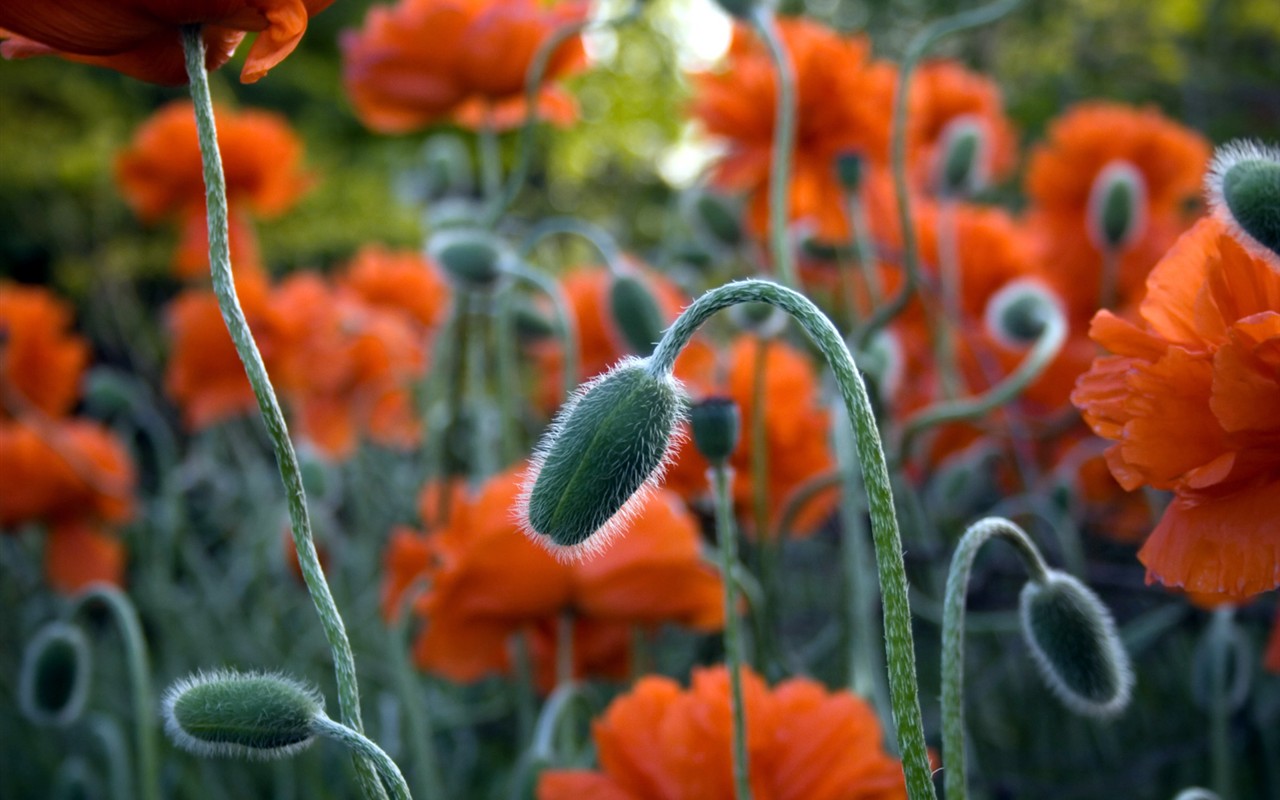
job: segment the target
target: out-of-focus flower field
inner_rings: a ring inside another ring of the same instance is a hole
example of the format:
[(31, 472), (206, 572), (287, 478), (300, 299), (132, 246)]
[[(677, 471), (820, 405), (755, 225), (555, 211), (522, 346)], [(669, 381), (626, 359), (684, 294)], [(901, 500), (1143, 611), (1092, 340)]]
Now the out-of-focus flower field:
[(1280, 798), (1280, 15), (1267, 0), (394, 0), (0, 1), (0, 798), (507, 798), (633, 800)]

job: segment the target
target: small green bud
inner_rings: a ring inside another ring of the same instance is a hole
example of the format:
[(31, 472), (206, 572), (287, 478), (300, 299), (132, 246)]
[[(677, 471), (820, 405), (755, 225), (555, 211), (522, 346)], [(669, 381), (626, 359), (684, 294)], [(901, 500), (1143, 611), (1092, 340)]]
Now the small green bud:
[(1147, 201), (1146, 183), (1141, 172), (1128, 161), (1117, 160), (1109, 163), (1099, 172), (1091, 188), (1087, 211), (1087, 229), (1092, 242), (1100, 251), (1115, 252), (1122, 250), (1142, 236), (1146, 229)]
[(727, 311), (731, 321), (740, 329), (766, 339), (777, 337), (785, 328), (790, 317), (786, 312), (769, 303), (757, 302), (746, 302), (731, 306)]
[(1035, 279), (1024, 278), (1012, 281), (1004, 286), (990, 298), (985, 310), (984, 320), (987, 331), (996, 341), (1011, 349), (1023, 349), (1035, 343), (1055, 319), (1062, 320), (1065, 313), (1059, 300), (1047, 286)]
[(1215, 215), (1227, 224), (1236, 238), (1250, 251), (1276, 265), (1280, 256), (1280, 150), (1253, 142), (1237, 141), (1220, 148), (1215, 156), (1206, 180), (1209, 201)]
[(447, 274), (461, 287), (478, 291), (490, 291), (500, 280), (514, 256), (502, 241), (488, 232), (472, 228), (450, 228), (434, 234), (429, 242), (429, 255), (446, 270)]
[(971, 115), (964, 115), (954, 119), (947, 124), (940, 138), (938, 180), (938, 192), (945, 197), (961, 197), (970, 196), (984, 188), (989, 180), (989, 156), (984, 131), (979, 120)]
[(686, 266), (699, 273), (709, 270), (716, 264), (717, 258), (708, 247), (698, 242), (688, 241), (673, 244), (669, 256), (670, 261), (676, 264)]
[(64, 622), (52, 622), (41, 628), (24, 650), (19, 679), (18, 696), (19, 706), (25, 716), (36, 724), (63, 727), (75, 722), (83, 711), (87, 696), (92, 663), (88, 643), (80, 629)]
[(1134, 680), (1129, 658), (1122, 645), (1111, 614), (1094, 592), (1074, 577), (1051, 569), (1043, 581), (1029, 580), (1020, 595), (1020, 617), (1023, 635), (1031, 650), (1042, 677), (1053, 692), (1069, 709), (1084, 716), (1107, 718), (1118, 714), (1128, 705)]
[(547, 316), (525, 297), (521, 296), (514, 300), (512, 310), (512, 323), (516, 337), (520, 342), (528, 344), (544, 341), (554, 336), (556, 331), (554, 324)]
[(704, 190), (694, 190), (689, 197), (688, 210), (694, 230), (703, 241), (713, 247), (733, 249), (741, 245), (747, 238), (741, 220), (741, 210), (737, 204), (720, 195)]
[(644, 281), (638, 275), (616, 275), (611, 284), (609, 297), (613, 319), (627, 349), (636, 354), (643, 356), (649, 355), (660, 338), (665, 327), (664, 317), (657, 300)]
[(167, 690), (161, 702), (166, 732), (178, 747), (194, 754), (207, 757), (225, 756), (264, 760), (290, 756), (308, 747), (316, 735), (314, 720), (323, 715), (323, 699), (315, 689), (283, 675), (255, 672), (242, 673), (230, 670), (197, 673), (177, 682)]
[(864, 159), (858, 151), (847, 151), (837, 155), (835, 159), (835, 169), (837, 178), (845, 192), (850, 195), (855, 195), (859, 192), (865, 172)]
[(560, 558), (577, 559), (600, 550), (629, 519), (642, 496), (659, 481), (678, 442), (679, 423), (685, 419), (687, 399), (675, 378), (650, 374), (647, 361), (628, 357), (601, 376), (580, 387), (564, 405), (534, 452), (521, 494), (521, 519), (528, 534)]
[(700, 453), (714, 465), (722, 464), (729, 459), (737, 447), (741, 425), (741, 416), (739, 406), (733, 399), (725, 397), (711, 397), (694, 404), (690, 410), (690, 421), (695, 445)]

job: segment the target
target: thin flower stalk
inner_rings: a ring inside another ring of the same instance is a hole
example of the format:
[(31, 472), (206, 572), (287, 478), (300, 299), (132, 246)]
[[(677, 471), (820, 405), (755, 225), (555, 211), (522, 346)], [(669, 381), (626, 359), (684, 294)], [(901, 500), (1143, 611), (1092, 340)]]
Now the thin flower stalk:
[(749, 776), (750, 772), (746, 727), (747, 723), (742, 684), (743, 653), (741, 623), (738, 612), (737, 583), (732, 577), (737, 560), (737, 535), (734, 529), (731, 491), (732, 469), (722, 461), (711, 467), (709, 476), (713, 485), (716, 522), (722, 580), (724, 587), (725, 617), (724, 641), (725, 659), (729, 672), (733, 729), (732, 733), (733, 767), (736, 800), (749, 800), (752, 796)]
[(797, 285), (793, 254), (787, 228), (787, 206), (790, 187), (790, 174), (797, 123), (797, 98), (795, 70), (777, 28), (773, 11), (766, 3), (759, 3), (753, 11), (751, 23), (769, 51), (774, 67), (777, 84), (777, 101), (769, 191), (769, 240), (775, 270), (782, 283), (789, 287)]
[(741, 302), (762, 302), (778, 307), (793, 316), (820, 351), (834, 373), (855, 433), (858, 456), (867, 488), (873, 536), (884, 608), (885, 642), (891, 700), (898, 744), (902, 753), (908, 791), (911, 800), (936, 798), (920, 709), (906, 574), (888, 469), (868, 392), (848, 349), (831, 321), (804, 296), (770, 281), (750, 280), (726, 284), (702, 295), (670, 326), (648, 363), (648, 369), (656, 376), (670, 374), (677, 356), (698, 329), (713, 313)]
[(964, 800), (967, 796), (967, 775), (965, 754), (963, 674), (964, 661), (965, 601), (973, 562), (978, 552), (987, 541), (995, 537), (1001, 538), (1013, 545), (1033, 580), (1042, 581), (1047, 577), (1049, 569), (1035, 545), (1020, 527), (1005, 519), (993, 517), (981, 520), (970, 527), (963, 536), (953, 556), (947, 580), (943, 616), (942, 690), (944, 784), (946, 800)]
[(312, 721), (315, 732), (346, 746), (356, 753), (364, 760), (373, 764), (381, 781), (390, 791), (393, 800), (412, 800), (411, 794), (403, 775), (393, 760), (374, 742), (352, 728), (323, 716), (319, 716)]
[[(363, 728), (354, 658), (342, 619), (325, 578), (314, 543), (301, 471), (282, 411), (237, 296), (230, 259), (225, 178), (221, 165), (200, 25), (184, 26), (182, 37), (191, 93), (196, 115), (206, 192), (212, 283), (224, 321), (251, 384), (272, 445), (285, 488), (292, 533), (303, 577), (318, 613), (334, 659), (342, 721), (358, 734)], [(354, 760), (364, 795), (377, 799), (385, 796), (372, 766), (363, 757)]]

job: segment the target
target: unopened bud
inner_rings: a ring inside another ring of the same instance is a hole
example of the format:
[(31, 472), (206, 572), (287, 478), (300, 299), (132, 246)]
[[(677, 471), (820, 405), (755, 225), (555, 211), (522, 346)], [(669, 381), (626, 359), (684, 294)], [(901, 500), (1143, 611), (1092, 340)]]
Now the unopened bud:
[(864, 161), (860, 153), (853, 151), (847, 151), (837, 155), (835, 159), (835, 170), (838, 181), (847, 194), (855, 195), (859, 192), (864, 175), (865, 169)]
[(741, 218), (742, 214), (739, 205), (720, 195), (706, 190), (695, 190), (690, 196), (688, 210), (694, 230), (703, 241), (711, 246), (732, 249), (741, 245), (746, 237)]
[(1128, 705), (1133, 683), (1133, 675), (1128, 655), (1122, 646), (1112, 615), (1094, 592), (1074, 577), (1051, 569), (1043, 581), (1029, 580), (1020, 595), (1020, 617), (1023, 635), (1030, 647), (1043, 678), (1055, 695), (1072, 711), (1085, 716), (1104, 718), (1116, 715)]
[(649, 355), (660, 338), (665, 327), (663, 315), (656, 298), (642, 278), (635, 275), (619, 275), (611, 281), (609, 300), (613, 319), (627, 349), (636, 354), (643, 356)]
[(554, 324), (547, 316), (525, 297), (521, 296), (513, 301), (512, 316), (512, 324), (517, 338), (520, 342), (528, 344), (544, 341), (554, 336), (556, 330)]
[(1146, 227), (1147, 203), (1146, 181), (1135, 165), (1123, 160), (1109, 162), (1099, 173), (1091, 188), (1087, 211), (1087, 228), (1094, 246), (1105, 252), (1115, 252), (1126, 248), (1143, 235)]
[(987, 331), (1000, 344), (1011, 349), (1023, 349), (1035, 343), (1055, 319), (1064, 319), (1064, 312), (1060, 302), (1053, 292), (1044, 284), (1037, 280), (1024, 278), (1012, 281), (1004, 286), (991, 297), (985, 309), (984, 320)]
[(85, 705), (91, 670), (91, 658), (88, 643), (79, 628), (63, 622), (53, 622), (44, 626), (28, 644), (24, 652), (19, 677), (18, 698), (19, 706), (26, 717), (36, 724), (64, 727), (78, 719)]
[(989, 179), (989, 162), (988, 147), (981, 122), (973, 115), (964, 115), (949, 121), (940, 138), (938, 176), (938, 192), (945, 197), (963, 197), (972, 195), (985, 187)]
[(725, 397), (711, 397), (694, 404), (690, 410), (690, 420), (694, 443), (700, 453), (714, 465), (722, 464), (730, 458), (737, 446), (741, 424), (741, 417), (738, 405), (733, 399)]
[(484, 291), (492, 289), (508, 269), (513, 255), (502, 241), (488, 232), (472, 228), (451, 228), (439, 232), (432, 236), (429, 245), (429, 256), (443, 267), (457, 285), (473, 290)]
[(678, 382), (670, 376), (651, 375), (644, 359), (626, 358), (599, 377), (580, 387), (561, 409), (533, 455), (521, 494), (521, 521), (528, 534), (559, 557), (575, 559), (600, 550), (627, 521), (645, 492), (659, 481), (678, 442), (679, 423), (685, 418), (687, 401)]
[(166, 732), (177, 746), (196, 755), (235, 757), (264, 760), (290, 756), (308, 747), (316, 735), (315, 720), (323, 714), (323, 700), (315, 689), (283, 675), (254, 672), (244, 673), (228, 670), (195, 674), (177, 682), (166, 691), (161, 703)]
[(1215, 215), (1226, 223), (1239, 241), (1254, 254), (1276, 264), (1280, 258), (1280, 150), (1252, 142), (1232, 142), (1218, 150), (1206, 179), (1209, 201)]

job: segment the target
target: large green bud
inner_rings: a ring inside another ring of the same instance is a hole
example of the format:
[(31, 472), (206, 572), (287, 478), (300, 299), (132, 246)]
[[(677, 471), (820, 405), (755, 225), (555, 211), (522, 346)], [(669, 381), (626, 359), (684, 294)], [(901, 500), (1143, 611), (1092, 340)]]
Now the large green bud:
[(1280, 264), (1280, 150), (1253, 142), (1237, 141), (1220, 148), (1215, 156), (1206, 180), (1209, 201), (1215, 215), (1227, 224), (1236, 238), (1255, 255), (1265, 258), (1273, 265)]
[(521, 496), (521, 519), (529, 535), (563, 560), (574, 560), (599, 551), (626, 523), (647, 491), (658, 483), (678, 443), (680, 424), (686, 417), (687, 399), (678, 382), (669, 375), (652, 375), (645, 360), (628, 357), (601, 376), (580, 387), (564, 405), (533, 454)]
[(315, 721), (323, 716), (323, 700), (316, 690), (284, 675), (256, 672), (243, 673), (230, 670), (219, 670), (190, 676), (172, 685), (161, 700), (166, 732), (177, 746), (196, 755), (236, 757), (265, 760), (290, 756), (308, 747), (317, 733)]

